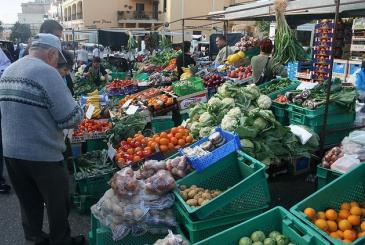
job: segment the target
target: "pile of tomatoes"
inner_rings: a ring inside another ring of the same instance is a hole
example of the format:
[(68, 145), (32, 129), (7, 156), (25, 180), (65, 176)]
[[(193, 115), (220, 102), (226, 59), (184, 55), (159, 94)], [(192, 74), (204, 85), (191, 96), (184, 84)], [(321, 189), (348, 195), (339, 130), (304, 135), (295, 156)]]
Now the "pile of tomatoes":
[(109, 122), (105, 120), (98, 120), (88, 119), (84, 119), (79, 125), (77, 129), (73, 131), (73, 136), (81, 136), (86, 133), (104, 132), (111, 128), (112, 126), (111, 122)]
[(251, 66), (243, 67), (242, 66), (238, 68), (230, 72), (229, 72), (227, 76), (230, 78), (238, 78), (240, 80), (251, 77), (252, 75), (252, 68)]
[(136, 163), (140, 161), (158, 151), (164, 153), (173, 151), (193, 142), (193, 138), (190, 134), (189, 130), (181, 126), (170, 129), (168, 132), (164, 132), (155, 135), (151, 137), (146, 137), (141, 134), (136, 134), (133, 138), (129, 138), (126, 140), (121, 141), (119, 146), (116, 151), (115, 160), (120, 168), (124, 167), (132, 163)]

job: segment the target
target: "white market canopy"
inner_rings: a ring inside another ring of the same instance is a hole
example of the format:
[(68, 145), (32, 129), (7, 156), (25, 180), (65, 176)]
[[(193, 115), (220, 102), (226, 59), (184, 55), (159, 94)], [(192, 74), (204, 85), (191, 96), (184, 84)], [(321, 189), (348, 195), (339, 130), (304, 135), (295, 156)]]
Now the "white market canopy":
[[(215, 19), (228, 20), (245, 20), (270, 19), (274, 18), (273, 0), (268, 0), (262, 1), (255, 1), (245, 4), (229, 7), (222, 11), (218, 11), (209, 13), (209, 16)], [(335, 0), (293, 0), (288, 2), (288, 6), (286, 12), (286, 16), (300, 17), (311, 17), (314, 19), (327, 18), (334, 15), (336, 11), (336, 5)], [(344, 17), (359, 16), (365, 16), (365, 0), (340, 0), (340, 12)]]

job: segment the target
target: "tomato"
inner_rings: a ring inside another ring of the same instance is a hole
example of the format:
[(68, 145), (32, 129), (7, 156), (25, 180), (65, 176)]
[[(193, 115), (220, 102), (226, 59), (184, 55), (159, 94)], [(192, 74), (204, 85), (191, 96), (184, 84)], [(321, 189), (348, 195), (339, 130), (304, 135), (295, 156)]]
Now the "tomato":
[(173, 137), (174, 137), (174, 135), (170, 133), (171, 134), (167, 134), (167, 138), (169, 138), (169, 139)]
[(140, 147), (136, 147), (134, 150), (136, 152), (144, 150)]
[(135, 152), (133, 148), (129, 148), (128, 150), (127, 148), (127, 153), (129, 154), (133, 154)]
[(159, 143), (160, 139), (160, 137), (156, 136), (158, 137), (154, 137), (154, 141), (157, 143)]
[(128, 143), (131, 143), (133, 139), (129, 137), (127, 140)]
[(160, 138), (166, 138), (167, 137), (167, 133), (166, 132), (163, 132), (160, 134)]
[(181, 135), (185, 135), (185, 131), (186, 133), (185, 129), (178, 129), (178, 133), (183, 134)]
[(128, 161), (133, 161), (134, 157), (133, 155), (127, 155), (126, 157)]
[(178, 140), (182, 138), (184, 136), (180, 133), (176, 133), (175, 137), (177, 138), (175, 139), (179, 139)]
[(168, 145), (169, 141), (167, 138), (161, 138), (159, 142), (161, 146), (162, 145)]
[(141, 157), (136, 155), (134, 156), (132, 161), (135, 162), (137, 162), (141, 160)]
[(139, 140), (135, 140), (134, 145), (134, 147), (141, 147), (142, 144), (141, 143)]
[(175, 145), (179, 144), (178, 143), (178, 139), (174, 137), (172, 137), (171, 139), (170, 137), (170, 142)]

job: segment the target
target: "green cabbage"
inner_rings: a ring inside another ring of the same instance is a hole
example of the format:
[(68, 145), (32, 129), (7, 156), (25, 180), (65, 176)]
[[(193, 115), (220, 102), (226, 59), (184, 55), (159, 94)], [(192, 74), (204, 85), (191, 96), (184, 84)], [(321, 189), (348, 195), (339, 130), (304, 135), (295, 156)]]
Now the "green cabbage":
[(239, 241), (239, 245), (252, 245), (252, 242), (250, 238), (246, 237), (242, 237)]
[(259, 131), (261, 131), (267, 128), (268, 124), (268, 122), (264, 119), (260, 117), (257, 117), (254, 121), (252, 126)]
[(263, 242), (265, 239), (266, 238), (264, 233), (261, 231), (256, 231), (252, 233), (251, 236), (251, 240), (254, 242)]

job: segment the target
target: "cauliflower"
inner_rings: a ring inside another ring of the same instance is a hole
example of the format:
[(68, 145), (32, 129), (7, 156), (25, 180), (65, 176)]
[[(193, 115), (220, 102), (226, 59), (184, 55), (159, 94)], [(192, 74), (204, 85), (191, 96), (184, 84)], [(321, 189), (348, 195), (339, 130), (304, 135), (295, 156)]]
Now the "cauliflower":
[(201, 138), (209, 136), (214, 130), (214, 128), (210, 127), (204, 127), (200, 129), (199, 134), (199, 135)]
[(200, 122), (202, 126), (208, 126), (212, 124), (213, 124), (214, 121), (212, 117), (209, 113), (210, 112), (204, 112), (204, 113), (200, 115), (199, 120), (199, 124)]
[(260, 91), (258, 87), (255, 84), (251, 84), (245, 87), (245, 91), (251, 94), (253, 98), (254, 99), (258, 98), (260, 95)]
[(264, 109), (269, 109), (271, 106), (272, 102), (270, 98), (266, 95), (260, 95), (258, 99), (257, 100), (257, 104), (259, 108)]
[(239, 123), (237, 119), (227, 115), (222, 119), (221, 126), (221, 128), (224, 130), (230, 131), (234, 131), (239, 125)]
[(235, 102), (233, 98), (225, 98), (221, 101), (222, 103), (224, 108), (231, 108), (235, 107)]
[(221, 100), (219, 98), (213, 97), (208, 101), (207, 105), (208, 103), (208, 109), (213, 112), (217, 111), (221, 108), (222, 104)]
[(201, 126), (198, 122), (195, 122), (191, 123), (188, 127), (190, 131), (194, 137), (199, 135), (199, 132), (201, 128)]
[(241, 117), (241, 113), (242, 115), (240, 108), (238, 107), (236, 107), (234, 108), (229, 111), (228, 110), (227, 116), (234, 118), (236, 118), (236, 119)]

